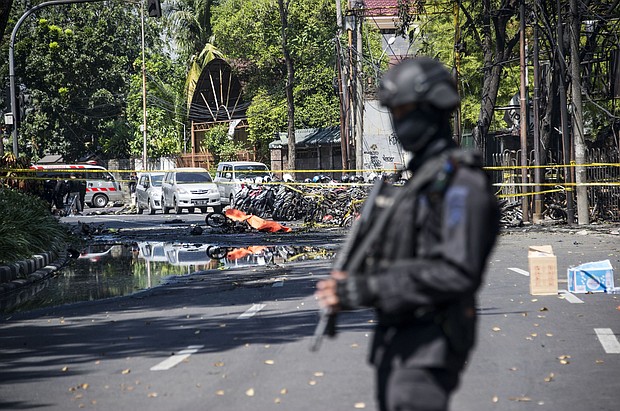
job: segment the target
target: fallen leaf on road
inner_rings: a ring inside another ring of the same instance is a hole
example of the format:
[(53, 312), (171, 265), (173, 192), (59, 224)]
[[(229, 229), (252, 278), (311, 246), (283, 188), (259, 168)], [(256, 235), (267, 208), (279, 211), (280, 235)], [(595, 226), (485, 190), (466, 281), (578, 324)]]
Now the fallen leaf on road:
[(253, 388), (251, 388), (247, 390), (245, 394), (250, 397), (254, 396), (255, 394), (255, 392)]
[(311, 380), (307, 383), (312, 386), (313, 386), (317, 384), (318, 383), (314, 380)]
[(130, 369), (126, 369), (122, 371), (122, 374), (129, 374), (131, 372)]
[(216, 390), (216, 395), (221, 396), (223, 396), (225, 392), (223, 391), (225, 390), (218, 390), (217, 392)]
[(500, 400), (499, 399), (497, 396), (493, 396), (492, 398), (492, 402), (495, 403), (496, 403)]
[(598, 364), (602, 364), (605, 362), (602, 360), (596, 360), (595, 363)]
[(87, 383), (83, 383), (82, 385), (81, 383), (81, 387), (83, 390), (87, 390), (89, 388), (89, 384)]
[(281, 403), (281, 399), (277, 397), (274, 399), (274, 403), (279, 404)]
[(159, 395), (156, 392), (152, 392), (148, 394), (148, 398), (155, 398)]
[(560, 360), (560, 363), (565, 365), (570, 363), (569, 362), (568, 359), (572, 358), (571, 357), (570, 355), (562, 355), (557, 358)]
[(61, 371), (63, 372), (67, 372), (69, 368), (66, 366), (62, 368)]
[(289, 392), (288, 391), (286, 388), (282, 388), (284, 389), (281, 389), (280, 394), (285, 395)]
[(268, 365), (272, 365), (275, 364), (274, 360), (265, 360), (264, 363)]
[(501, 328), (496, 326), (492, 328), (492, 331), (496, 332), (501, 331)]
[(544, 379), (545, 382), (549, 382), (553, 381), (555, 376), (554, 373), (550, 373), (549, 376)]
[(324, 373), (319, 371), (320, 372), (315, 372), (314, 375), (316, 377), (320, 377), (324, 376)]
[(213, 366), (218, 367), (223, 367), (224, 365), (224, 363), (220, 361), (217, 362), (213, 364), (215, 365)]
[(551, 333), (546, 333), (547, 338), (548, 337), (552, 337), (554, 335)]
[(544, 312), (549, 310), (548, 309), (547, 307), (543, 307), (539, 309), (540, 312)]
[(359, 403), (355, 403), (354, 408), (358, 409), (362, 409), (366, 408), (366, 407), (365, 403), (361, 402), (357, 402)]
[(358, 344), (354, 343), (349, 346), (352, 348), (358, 348), (359, 346)]

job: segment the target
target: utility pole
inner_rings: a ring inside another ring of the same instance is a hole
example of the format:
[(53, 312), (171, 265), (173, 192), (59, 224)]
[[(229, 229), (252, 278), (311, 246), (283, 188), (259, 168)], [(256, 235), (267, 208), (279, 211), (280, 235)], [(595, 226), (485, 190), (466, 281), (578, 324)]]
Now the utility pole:
[(534, 224), (542, 222), (542, 197), (540, 193), (541, 189), (541, 176), (540, 129), (540, 123), (538, 120), (540, 115), (539, 111), (540, 107), (540, 71), (539, 54), (538, 22), (535, 6), (534, 9), (533, 40), (533, 77), (534, 81), (533, 100), (533, 116), (534, 120), (533, 124), (534, 154), (536, 168), (534, 169), (535, 189), (533, 220)]
[[(460, 94), (459, 79), (460, 65), (461, 37), (460, 24), (459, 26), (460, 0), (454, 3), (454, 27), (455, 31), (454, 48), (454, 58), (453, 77), (457, 89), (457, 93)], [(453, 131), (453, 139), (460, 147), (461, 143), (461, 108), (460, 104), (454, 112)]]
[(359, 8), (356, 10), (356, 28), (357, 32), (356, 47), (356, 74), (355, 78), (356, 84), (355, 88), (356, 92), (355, 101), (356, 99), (355, 112), (355, 139), (356, 169), (358, 170), (357, 174), (362, 176), (364, 167), (363, 164), (363, 117), (364, 103), (362, 77), (362, 55), (363, 51), (362, 46), (362, 28), (363, 14)]
[(563, 147), (564, 175), (566, 186), (565, 190), (566, 194), (567, 208), (567, 221), (569, 225), (574, 224), (574, 211), (572, 178), (572, 171), (570, 166), (571, 158), (571, 142), (569, 130), (568, 117), (566, 89), (565, 79), (566, 77), (566, 63), (563, 51), (563, 28), (561, 4), (560, 0), (556, 0), (557, 14), (558, 14), (557, 27), (556, 49), (559, 73), (559, 92), (561, 119), (561, 128)]
[(578, 225), (589, 225), (589, 209), (587, 191), (587, 186), (583, 184), (587, 182), (587, 177), (586, 168), (582, 165), (586, 163), (585, 144), (585, 140), (583, 126), (583, 112), (581, 90), (579, 46), (581, 23), (580, 14), (576, 0), (570, 0), (570, 7), (572, 28), (571, 33), (571, 82), (573, 127), (575, 150), (576, 175), (575, 175), (577, 203)]
[(520, 3), (520, 131), (521, 153), (521, 164), (522, 200), (522, 216), (523, 222), (529, 222), (529, 199), (527, 194), (528, 190), (526, 183), (528, 182), (528, 176), (527, 163), (528, 155), (527, 146), (528, 122), (526, 74), (525, 53), (525, 0), (521, 0)]
[(141, 42), (142, 64), (142, 89), (143, 111), (143, 122), (142, 129), (143, 139), (143, 143), (142, 164), (143, 170), (148, 170), (147, 161), (147, 120), (146, 97), (146, 78), (145, 55), (145, 14), (144, 16), (145, 5), (144, 0), (140, 3), (141, 5)]
[(346, 85), (347, 74), (342, 72), (345, 70), (342, 63), (342, 51), (340, 41), (343, 26), (341, 0), (336, 0), (337, 26), (337, 31), (335, 40), (336, 60), (337, 67), (340, 116), (340, 129), (342, 170), (348, 170), (349, 166), (348, 162), (349, 157), (348, 152), (348, 116), (348, 91)]

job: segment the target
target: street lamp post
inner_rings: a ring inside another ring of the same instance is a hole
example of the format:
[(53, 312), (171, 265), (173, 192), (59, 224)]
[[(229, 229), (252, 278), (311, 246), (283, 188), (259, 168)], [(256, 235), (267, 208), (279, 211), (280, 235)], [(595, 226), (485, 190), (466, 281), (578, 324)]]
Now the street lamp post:
[(144, 170), (148, 170), (147, 161), (147, 121), (146, 98), (146, 78), (145, 55), (145, 19), (144, 12), (145, 6), (144, 0), (140, 3), (141, 5), (141, 42), (142, 64), (142, 86), (143, 108), (143, 128), (142, 126), (143, 142), (142, 165)]
[(14, 45), (17, 33), (19, 28), (25, 19), (31, 14), (38, 10), (48, 6), (57, 5), (76, 4), (81, 3), (102, 1), (104, 0), (54, 0), (52, 1), (44, 2), (28, 10), (23, 14), (15, 25), (12, 32), (9, 45), (9, 53), (8, 57), (9, 61), (10, 98), (11, 108), (11, 114), (13, 122), (13, 128), (12, 132), (13, 138), (13, 152), (16, 157), (18, 154), (18, 125), (16, 121), (17, 99), (15, 91), (16, 82), (15, 81), (14, 52)]

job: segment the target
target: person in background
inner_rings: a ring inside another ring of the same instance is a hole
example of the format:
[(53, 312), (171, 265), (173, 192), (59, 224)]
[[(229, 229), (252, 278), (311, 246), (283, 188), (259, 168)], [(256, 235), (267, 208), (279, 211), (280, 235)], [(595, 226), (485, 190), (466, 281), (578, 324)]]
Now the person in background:
[(57, 212), (64, 210), (65, 202), (65, 197), (68, 192), (68, 184), (66, 180), (67, 175), (58, 175), (55, 185), (54, 190), (54, 202)]
[(79, 182), (78, 177), (75, 173), (71, 173), (69, 180), (68, 189), (69, 193), (67, 201), (71, 206), (70, 213), (73, 213), (74, 209), (75, 209), (76, 214), (81, 215), (82, 209), (80, 198), (80, 186)]
[(78, 185), (79, 198), (80, 210), (82, 212), (84, 211), (85, 203), (85, 197), (87, 189), (87, 185), (86, 176), (81, 173), (77, 175)]
[(133, 172), (130, 175), (128, 185), (131, 200), (131, 204), (134, 205), (136, 204), (136, 191), (138, 179), (136, 174), (137, 173)]
[[(330, 277), (317, 283), (316, 296), (321, 307), (331, 313), (359, 307), (373, 307), (377, 314), (377, 323), (372, 343), (370, 359), (376, 370), (376, 393), (380, 411), (443, 411), (448, 409), (450, 397), (458, 385), (460, 376), (475, 340), (476, 312), (476, 298), (488, 257), (494, 245), (499, 228), (499, 210), (489, 179), (483, 170), (480, 155), (459, 150), (451, 137), (450, 117), (460, 100), (450, 73), (441, 63), (429, 58), (414, 58), (403, 62), (390, 69), (381, 80), (378, 93), (381, 103), (389, 109), (395, 134), (405, 150), (410, 151), (413, 156), (408, 168), (412, 176), (402, 188), (392, 188), (385, 193), (381, 192), (371, 204), (364, 204), (373, 211), (368, 219), (357, 223), (371, 226), (351, 232), (367, 233), (374, 227), (372, 245), (364, 253), (363, 264), (353, 272), (348, 272), (346, 263), (334, 267)], [(377, 215), (385, 216), (385, 224), (376, 223)], [(356, 250), (353, 246), (348, 253), (353, 254)]]

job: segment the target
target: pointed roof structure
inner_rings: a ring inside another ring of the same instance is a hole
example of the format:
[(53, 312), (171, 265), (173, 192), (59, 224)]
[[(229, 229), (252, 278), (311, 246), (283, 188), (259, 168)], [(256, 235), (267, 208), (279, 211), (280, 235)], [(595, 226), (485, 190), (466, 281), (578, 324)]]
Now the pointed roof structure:
[(222, 121), (229, 121), (235, 119), (246, 119), (246, 111), (249, 104), (244, 102), (242, 98), (242, 90), (240, 82), (237, 77), (233, 72), (231, 67), (224, 59), (216, 58), (211, 61), (204, 67), (196, 85), (192, 98), (189, 113), (189, 119), (195, 122), (206, 123), (212, 123)]

